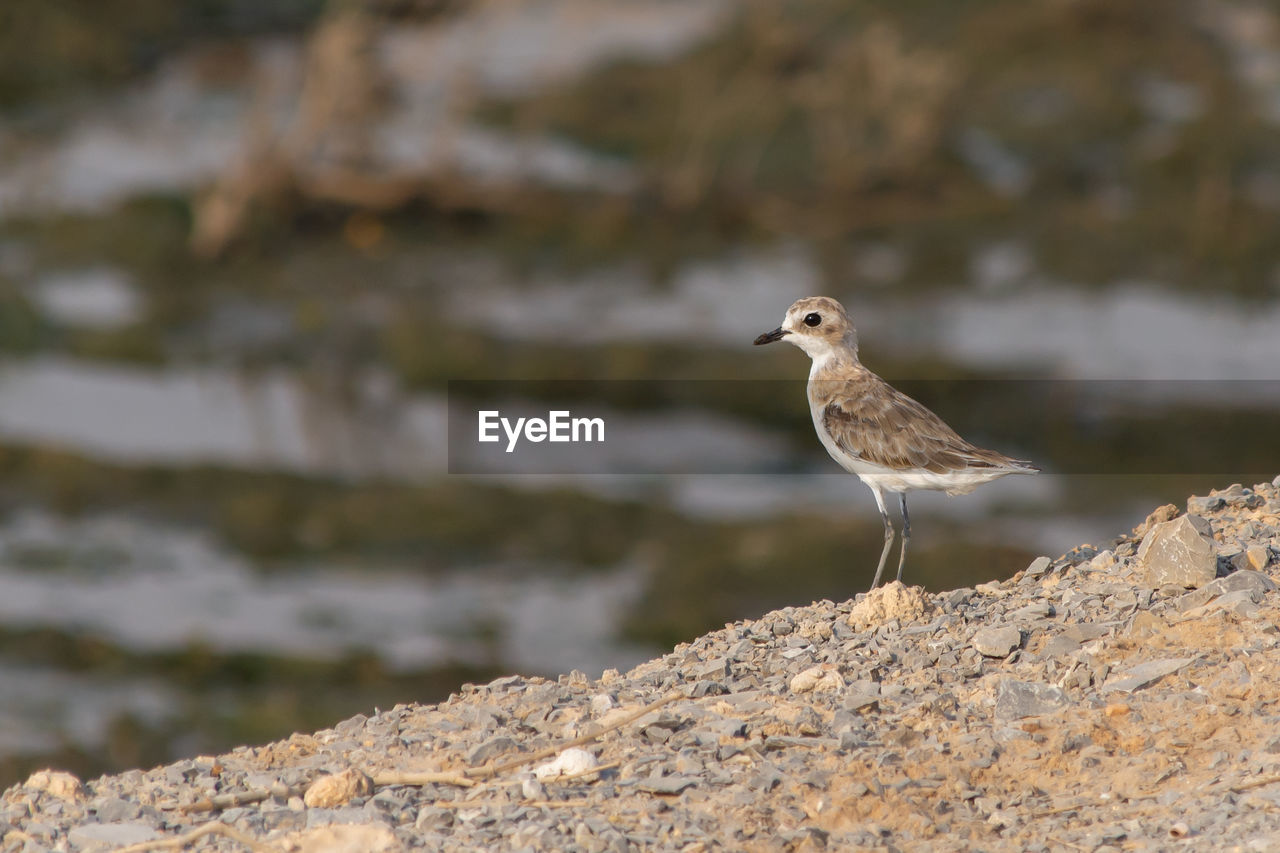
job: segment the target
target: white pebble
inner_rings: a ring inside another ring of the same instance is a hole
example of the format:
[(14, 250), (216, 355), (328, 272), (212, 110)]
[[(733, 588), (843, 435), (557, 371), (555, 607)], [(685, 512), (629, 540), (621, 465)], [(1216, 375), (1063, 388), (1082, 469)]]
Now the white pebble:
[(534, 800), (542, 800), (546, 798), (546, 791), (542, 784), (534, 777), (533, 773), (527, 772), (520, 774), (522, 793), (525, 799)]
[(832, 665), (828, 664), (815, 666), (805, 670), (793, 677), (789, 684), (790, 690), (794, 693), (837, 691), (844, 687), (844, 680)]

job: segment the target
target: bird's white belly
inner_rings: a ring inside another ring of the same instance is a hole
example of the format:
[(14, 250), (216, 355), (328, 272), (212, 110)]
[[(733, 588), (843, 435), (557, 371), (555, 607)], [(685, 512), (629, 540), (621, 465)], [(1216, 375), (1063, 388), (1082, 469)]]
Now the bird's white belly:
[(886, 473), (858, 473), (859, 478), (870, 487), (892, 492), (902, 492), (914, 490), (933, 490), (944, 491), (951, 495), (965, 494), (982, 484), (1013, 472), (1011, 469), (984, 468), (980, 469), (966, 469), (944, 472), (934, 472), (921, 469), (911, 469), (899, 471), (880, 470)]

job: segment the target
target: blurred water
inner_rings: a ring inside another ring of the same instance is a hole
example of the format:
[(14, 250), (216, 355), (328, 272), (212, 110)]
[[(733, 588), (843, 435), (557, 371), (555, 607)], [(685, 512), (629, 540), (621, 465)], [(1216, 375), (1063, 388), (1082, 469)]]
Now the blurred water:
[(455, 322), (489, 329), (515, 339), (578, 344), (633, 340), (744, 348), (766, 326), (776, 325), (792, 300), (818, 292), (820, 276), (809, 252), (797, 245), (774, 250), (742, 250), (729, 252), (722, 258), (692, 264), (678, 270), (669, 283), (660, 284), (635, 266), (599, 270), (573, 277), (537, 275), (528, 280), (513, 279), (490, 264), (460, 265), (453, 278), (460, 286), (447, 295), (446, 311)]
[(32, 289), (33, 301), (36, 307), (52, 321), (70, 326), (77, 326), (101, 329), (117, 329), (141, 319), (144, 310), (143, 299), (137, 288), (124, 272), (107, 268), (93, 268), (52, 274), (39, 280)]
[[(284, 369), (246, 374), (227, 368), (137, 369), (56, 358), (0, 363), (0, 439), (13, 445), (36, 444), (61, 447), (108, 462), (175, 465), (218, 464), (253, 470), (273, 470), (421, 483), (447, 473), (517, 475), (548, 472), (545, 460), (525, 454), (506, 454), (506, 439), (488, 447), (471, 440), (478, 428), (473, 416), (450, 424), (448, 406), (443, 396), (399, 394), (376, 374), (358, 382), (355, 396)], [(631, 470), (653, 475), (747, 469), (780, 469), (795, 461), (784, 440), (766, 430), (703, 411), (625, 412), (596, 407), (591, 412), (608, 424), (607, 441), (564, 449), (553, 472), (561, 483), (603, 473)], [(510, 419), (540, 415), (572, 404), (509, 399), (488, 403)], [(448, 442), (450, 429), (467, 439)]]
[(68, 745), (88, 751), (98, 750), (106, 746), (112, 722), (124, 715), (153, 726), (163, 724), (178, 717), (181, 703), (177, 692), (156, 679), (109, 677), (67, 673), (33, 666), (0, 665), (0, 756), (48, 754)]
[[(1244, 305), (1229, 298), (1176, 293), (1155, 283), (1121, 283), (1100, 292), (1083, 292), (1078, 288), (1046, 286), (1023, 289), (1009, 298), (949, 297), (926, 311), (927, 335), (946, 358), (978, 368), (998, 368), (1012, 363), (1038, 375), (1095, 379), (1172, 380), (1243, 380), (1280, 378), (1280, 304)], [(1213, 393), (1206, 385), (1200, 392)]]
[[(173, 528), (122, 516), (92, 517), (72, 521), (33, 511), (10, 516), (0, 526), (0, 621), (11, 629), (53, 628), (94, 634), (129, 650), (155, 653), (195, 644), (220, 652), (250, 652), (314, 660), (334, 660), (355, 649), (373, 651), (393, 669), (420, 670), (452, 664), (485, 665), (493, 658), (521, 671), (550, 672), (567, 667), (595, 671), (634, 664), (652, 653), (620, 641), (616, 626), (641, 589), (641, 575), (632, 567), (584, 575), (569, 572), (570, 567), (543, 566), (537, 575), (500, 565), (474, 566), (428, 578), (411, 566), (384, 566), (375, 571), (311, 562), (265, 575), (200, 532)], [(477, 639), (479, 629), (496, 629), (495, 636)]]
[(312, 473), (418, 479), (445, 470), (446, 412), (442, 399), (386, 399), (375, 380), (367, 384), (373, 390), (363, 403), (312, 387), (289, 369), (271, 369), (255, 375), (222, 368), (191, 367), (150, 370), (50, 357), (0, 364), (0, 436), (11, 443), (36, 442), (75, 450), (91, 457), (131, 464), (217, 464)]
[[(944, 361), (982, 369), (1004, 369), (1015, 363), (1023, 374), (1046, 378), (1093, 380), (1252, 380), (1280, 378), (1280, 303), (1245, 304), (1228, 297), (1179, 292), (1157, 282), (1119, 282), (1103, 290), (1047, 281), (1035, 271), (1033, 259), (1016, 243), (1005, 243), (998, 257), (988, 248), (975, 254), (976, 292), (959, 289), (929, 300), (852, 286), (831, 294), (843, 301), (859, 331), (864, 359), (874, 362), (877, 352), (902, 357), (936, 356)], [(731, 251), (719, 260), (696, 263), (677, 271), (670, 282), (662, 285), (633, 268), (621, 267), (568, 278), (511, 279), (492, 268), (472, 267), (471, 275), (485, 274), (485, 281), (462, 279), (468, 284), (450, 297), (449, 314), (455, 321), (497, 331), (514, 338), (580, 344), (617, 340), (672, 341), (743, 349), (744, 359), (757, 357), (745, 348), (755, 335), (780, 321), (791, 301), (824, 290), (813, 253), (794, 245), (770, 251)]]

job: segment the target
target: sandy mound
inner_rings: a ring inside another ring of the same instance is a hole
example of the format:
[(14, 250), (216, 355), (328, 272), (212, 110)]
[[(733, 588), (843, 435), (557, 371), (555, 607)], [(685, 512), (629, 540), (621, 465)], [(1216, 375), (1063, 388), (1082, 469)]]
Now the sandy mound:
[(872, 591), (853, 606), (848, 618), (849, 625), (857, 631), (867, 630), (894, 619), (905, 622), (915, 620), (933, 612), (935, 608), (921, 586), (909, 587), (896, 580)]

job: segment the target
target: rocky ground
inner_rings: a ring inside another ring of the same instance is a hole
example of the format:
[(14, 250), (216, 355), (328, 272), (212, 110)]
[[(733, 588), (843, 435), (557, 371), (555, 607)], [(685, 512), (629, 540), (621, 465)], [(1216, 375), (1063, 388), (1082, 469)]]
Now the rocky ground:
[(512, 850), (1118, 850), (1280, 850), (1280, 540), (1280, 481), (1275, 483), (1229, 489), (1156, 510), (1139, 528), (1104, 547), (1082, 546), (1055, 560), (1041, 558), (1007, 581), (933, 595), (895, 584), (853, 601), (788, 608), (708, 634), (626, 674), (609, 671), (597, 682), (575, 672), (556, 681), (510, 677), (465, 689), (437, 706), (402, 706), (276, 743), (85, 782), (59, 772), (40, 773), (3, 794), (3, 851), (173, 849), (185, 841), (200, 849), (279, 851)]

